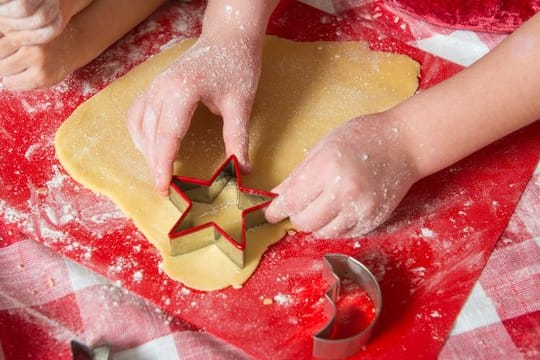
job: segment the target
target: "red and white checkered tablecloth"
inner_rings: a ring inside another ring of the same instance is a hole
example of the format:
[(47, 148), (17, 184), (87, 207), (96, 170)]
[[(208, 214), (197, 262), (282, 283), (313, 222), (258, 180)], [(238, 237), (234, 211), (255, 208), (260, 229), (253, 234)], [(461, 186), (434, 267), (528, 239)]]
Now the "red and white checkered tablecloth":
[[(163, 313), (159, 308), (75, 263), (62, 257), (8, 226), (0, 229), (0, 359), (58, 359), (71, 358), (69, 340), (76, 339), (86, 344), (97, 345), (104, 343), (111, 345), (115, 359), (237, 359), (249, 358), (244, 353), (210, 334), (192, 328), (177, 318)], [(453, 330), (440, 354), (440, 359), (539, 359), (540, 353), (540, 166), (527, 187), (506, 230), (499, 240), (480, 278), (473, 289), (454, 326)], [(466, 66), (487, 52), (501, 40), (502, 36), (451, 30), (428, 25), (396, 12), (396, 16), (407, 24), (416, 39), (406, 39), (409, 44)], [(328, 12), (340, 11), (354, 5), (359, 1), (305, 1)]]
[(505, 231), (499, 240), (488, 262), (455, 323), (450, 336), (440, 354), (440, 359), (540, 359), (540, 167), (535, 174), (528, 185)]

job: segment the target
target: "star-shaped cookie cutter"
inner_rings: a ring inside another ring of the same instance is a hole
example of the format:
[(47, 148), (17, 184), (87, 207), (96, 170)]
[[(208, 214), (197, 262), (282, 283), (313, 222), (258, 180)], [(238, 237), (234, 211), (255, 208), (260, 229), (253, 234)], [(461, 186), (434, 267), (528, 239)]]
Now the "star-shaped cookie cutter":
[[(240, 171), (237, 158), (233, 155), (228, 158), (208, 180), (182, 176), (173, 176), (170, 186), (169, 199), (181, 211), (181, 216), (168, 233), (172, 257), (192, 252), (211, 245), (215, 245), (235, 264), (240, 268), (245, 266), (246, 231), (266, 223), (263, 209), (268, 206), (271, 200), (277, 196), (270, 192), (245, 187), (241, 185)], [(189, 216), (194, 202), (212, 204), (225, 187), (231, 183), (237, 187), (237, 208), (242, 210), (240, 228), (229, 233), (224, 230), (213, 220), (199, 225), (195, 225), (195, 220)]]

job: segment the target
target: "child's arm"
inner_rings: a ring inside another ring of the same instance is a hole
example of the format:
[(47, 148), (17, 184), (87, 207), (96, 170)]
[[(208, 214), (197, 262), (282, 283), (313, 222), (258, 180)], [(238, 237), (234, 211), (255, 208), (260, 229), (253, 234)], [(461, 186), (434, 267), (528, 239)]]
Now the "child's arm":
[(173, 164), (181, 142), (189, 127), (192, 115), (198, 103), (202, 102), (214, 113), (223, 116), (223, 136), (227, 155), (236, 154), (243, 170), (249, 170), (248, 147), (248, 122), (260, 75), (263, 36), (270, 16), (279, 0), (209, 0), (204, 18), (202, 33), (196, 44), (164, 72), (155, 79), (147, 91), (136, 100), (128, 115), (128, 128), (135, 144), (145, 156), (155, 180), (157, 191), (163, 195), (167, 195), (173, 169)]
[(76, 69), (85, 65), (96, 57), (135, 26), (147, 17), (160, 5), (166, 0), (146, 0), (142, 1), (122, 0), (94, 0), (90, 5), (73, 17), (62, 33), (51, 41), (42, 45), (24, 46), (14, 46), (11, 36), (16, 33), (11, 33), (0, 39), (0, 56), (3, 51), (10, 55), (0, 59), (0, 77), (5, 87), (10, 90), (24, 90), (51, 86), (61, 81)]
[(387, 219), (414, 182), (451, 164), (492, 142), (540, 118), (540, 13), (505, 40), (502, 44), (472, 66), (448, 80), (413, 97), (389, 111), (354, 119), (332, 131), (311, 151), (301, 165), (275, 190), (279, 195), (265, 212), (269, 222), (276, 222), (288, 217), (300, 231), (315, 232), (316, 236), (330, 238), (360, 236), (374, 229)]
[(416, 169), (420, 176), (424, 177), (453, 163), (486, 145), (540, 118), (540, 14), (537, 14), (490, 53), (471, 66), (450, 79), (398, 106), (392, 113), (399, 117), (409, 142), (412, 146), (410, 150), (413, 155)]

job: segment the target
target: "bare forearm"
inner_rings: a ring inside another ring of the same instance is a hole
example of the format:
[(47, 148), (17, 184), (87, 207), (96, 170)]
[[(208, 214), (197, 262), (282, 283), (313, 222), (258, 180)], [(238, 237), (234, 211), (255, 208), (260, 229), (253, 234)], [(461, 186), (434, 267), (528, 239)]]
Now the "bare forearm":
[(252, 0), (248, 1), (242, 0), (210, 0), (208, 3), (203, 23), (203, 34), (208, 36), (217, 37), (224, 40), (234, 38), (260, 40), (265, 33), (268, 21), (279, 0)]
[(540, 13), (510, 36), (497, 48), (473, 65), (450, 79), (414, 97), (392, 110), (413, 147), (411, 152), (420, 176), (425, 176), (437, 171), (455, 162), (488, 144), (540, 118), (540, 102), (538, 98), (540, 91)]
[(72, 15), (74, 15), (78, 13), (84, 9), (94, 1), (92, 0), (76, 0), (74, 1), (68, 1), (69, 5), (70, 3), (72, 7)]
[(78, 49), (80, 54), (77, 65), (82, 66), (93, 59), (119, 39), (130, 30), (146, 18), (162, 4), (166, 1), (164, 0), (140, 0), (136, 1), (128, 0), (94, 0), (82, 11), (75, 15), (66, 28), (63, 35), (66, 41), (72, 42), (74, 49)]

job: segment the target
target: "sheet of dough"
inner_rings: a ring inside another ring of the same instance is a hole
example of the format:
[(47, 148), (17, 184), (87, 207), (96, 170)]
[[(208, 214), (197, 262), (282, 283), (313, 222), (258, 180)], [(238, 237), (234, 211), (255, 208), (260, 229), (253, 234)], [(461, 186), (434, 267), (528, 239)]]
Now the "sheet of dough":
[[(419, 65), (407, 56), (370, 51), (365, 43), (353, 42), (296, 42), (268, 36), (264, 49), (263, 69), (250, 127), (250, 154), (253, 166), (252, 172), (243, 178), (244, 185), (268, 191), (279, 183), (303, 158), (306, 152), (328, 131), (354, 116), (381, 111), (393, 106), (410, 96), (417, 90)], [(213, 290), (244, 283), (253, 272), (266, 248), (282, 238), (288, 224), (266, 225), (249, 232), (246, 267), (241, 271), (214, 246), (193, 253), (176, 257), (169, 256), (168, 232), (180, 214), (170, 202), (155, 193), (152, 180), (143, 157), (133, 146), (126, 128), (126, 113), (133, 100), (148, 86), (152, 79), (190, 46), (194, 40), (186, 40), (146, 61), (81, 105), (59, 129), (55, 141), (57, 156), (64, 167), (73, 178), (85, 186), (112, 199), (160, 251), (164, 261), (164, 268), (168, 275), (190, 287), (202, 290)], [(175, 173), (207, 179), (224, 160), (221, 121), (201, 106), (196, 112), (189, 132), (182, 144), (175, 166)]]

